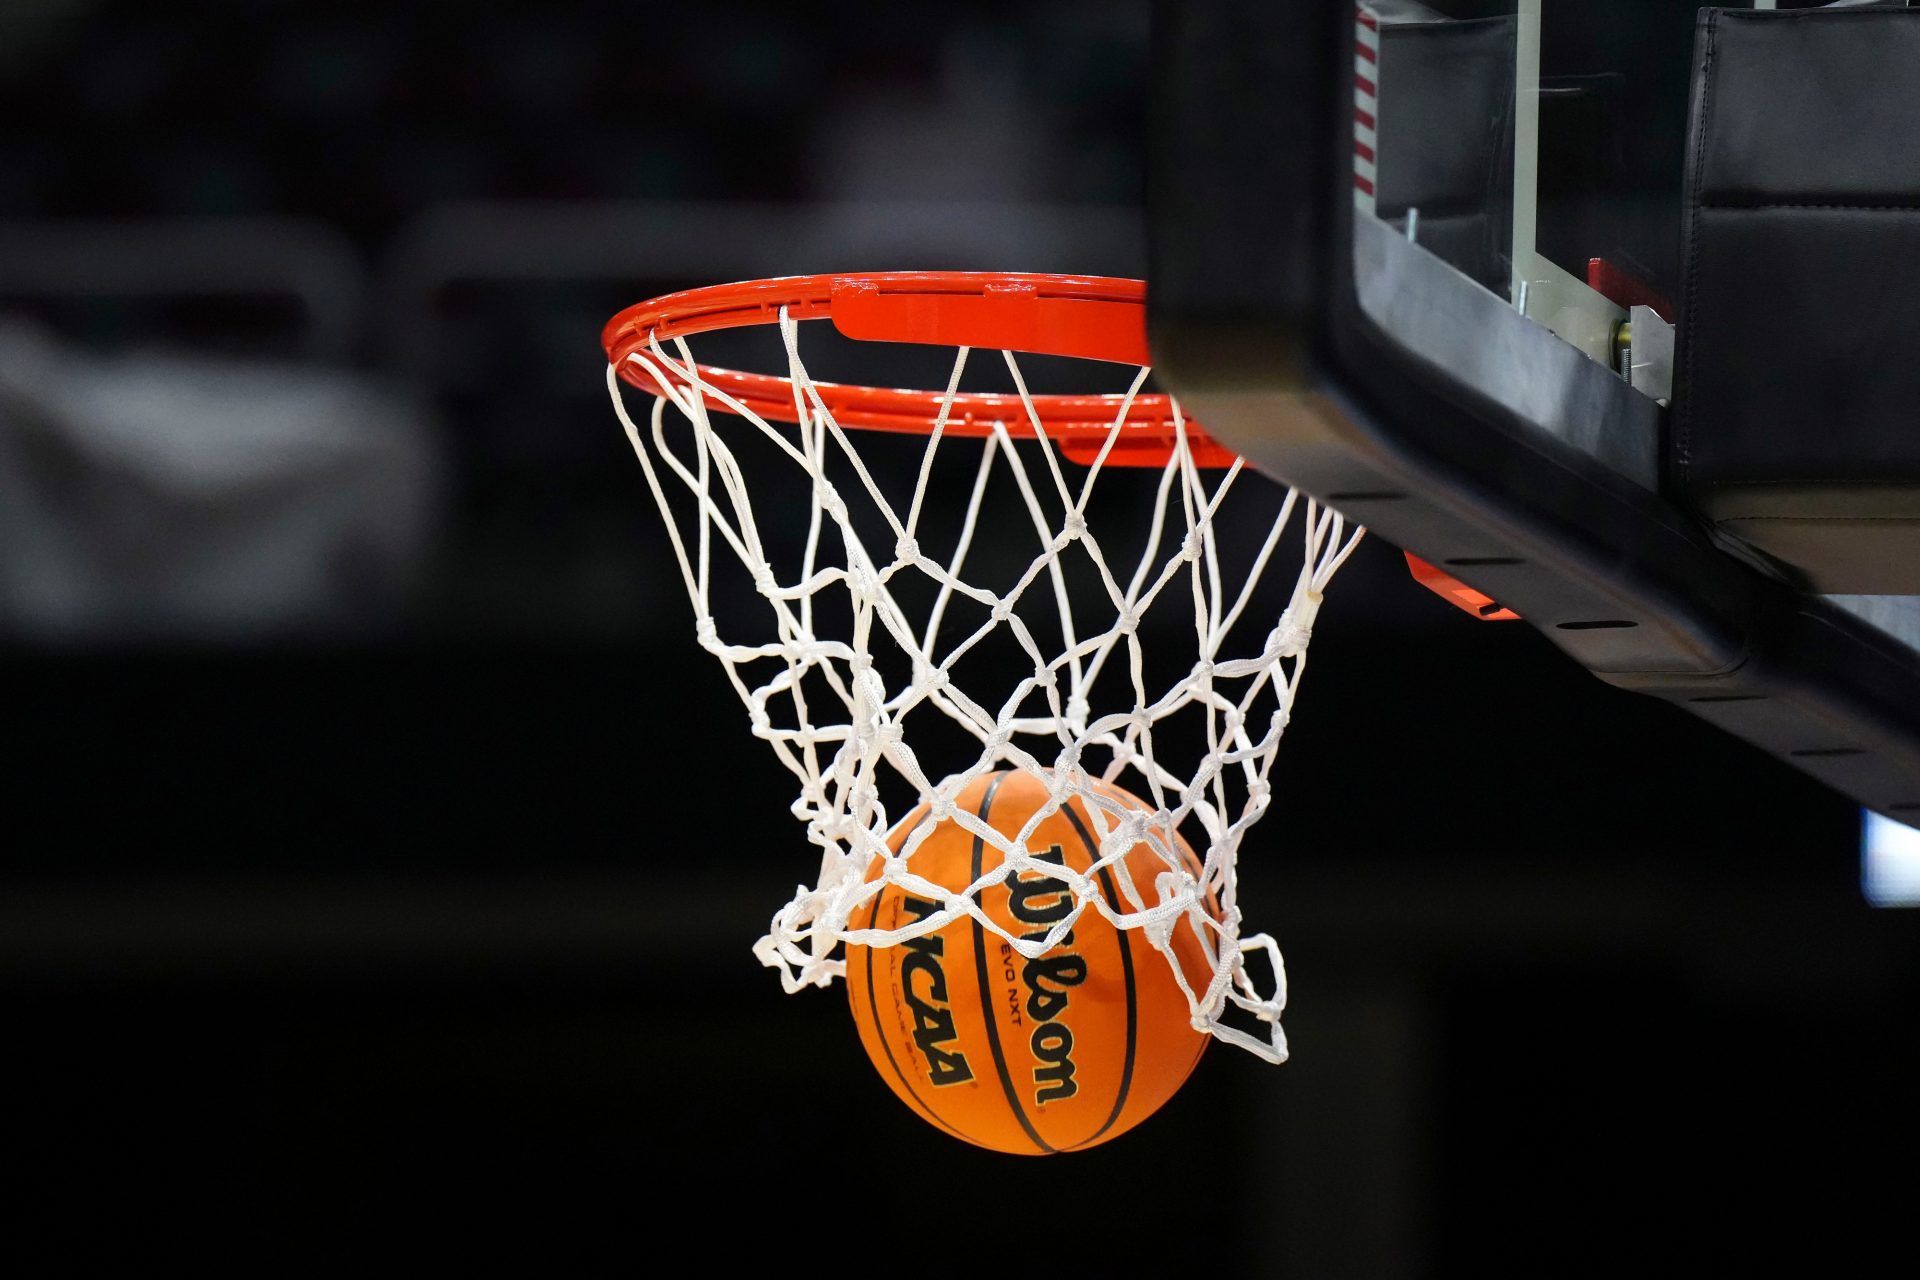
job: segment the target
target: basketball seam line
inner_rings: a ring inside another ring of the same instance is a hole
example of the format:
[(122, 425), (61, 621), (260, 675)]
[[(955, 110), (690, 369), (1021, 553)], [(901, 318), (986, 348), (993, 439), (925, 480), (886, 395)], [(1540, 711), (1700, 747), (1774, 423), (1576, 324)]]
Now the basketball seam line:
[[(973, 923), (976, 971), (989, 1044), (1005, 1096), (1019, 1123), (1041, 1153), (1051, 1154), (1058, 1151), (1042, 1138), (1020, 1104), (999, 1036), (986, 952), (985, 928), (976, 918)], [(1002, 773), (994, 777), (983, 797), (977, 816), (984, 822), (989, 821), (989, 812), (1000, 785), (1010, 775)], [(976, 833), (972, 842), (971, 876), (976, 881), (982, 873), (984, 838)]]
[[(1126, 1044), (1122, 1076), (1112, 1110), (1104, 1123), (1090, 1136), (1068, 1149), (1080, 1149), (1099, 1141), (1120, 1118), (1129, 1095), (1136, 1062), (1138, 1031), (1138, 993), (1128, 930), (1116, 927), (1115, 932), (1120, 948), (1127, 1007)], [(1099, 852), (1077, 813), (1068, 805), (1060, 810), (1068, 819), (1089, 855), (1090, 863), (1098, 863)], [(1117, 904), (1119, 899), (1110, 868), (1103, 868), (1098, 874), (1109, 902)]]

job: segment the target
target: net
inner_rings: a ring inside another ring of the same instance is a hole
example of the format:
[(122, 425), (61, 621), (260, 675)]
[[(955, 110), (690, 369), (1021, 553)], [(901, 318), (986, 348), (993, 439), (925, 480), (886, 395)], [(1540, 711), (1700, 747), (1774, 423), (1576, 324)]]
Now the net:
[[(1219, 453), (1172, 405), (1171, 447), (1149, 468), (1121, 440), (1150, 371), (1139, 367), (1124, 390), (1101, 398), (1109, 428), (1085, 466), (1064, 460), (1015, 353), (998, 352), (1012, 412), (984, 421), (962, 389), (972, 351), (959, 346), (931, 428), (913, 436), (844, 429), (800, 356), (801, 324), (785, 306), (777, 312), (793, 406), (774, 417), (721, 387), (722, 375), (695, 362), (684, 337), (638, 341), (608, 372), (609, 393), (660, 513), (694, 613), (698, 644), (721, 663), (756, 736), (767, 743), (798, 785), (791, 809), (820, 855), (817, 875), (776, 912), (754, 951), (792, 993), (845, 975), (843, 943), (891, 947), (969, 917), (1031, 960), (1061, 942), (1086, 910), (1145, 937), (1177, 975), (1195, 1027), (1274, 1062), (1284, 1060), (1285, 965), (1271, 936), (1242, 933), (1237, 861), (1242, 842), (1275, 802), (1269, 778), (1297, 696), (1316, 613), (1328, 584), (1363, 535), (1335, 512), (1247, 470), (1242, 462), (1206, 467)], [(1015, 937), (976, 905), (981, 889), (1022, 872), (1066, 881), (1076, 905), (1042, 937)], [(1043, 778), (1051, 800), (1016, 834), (1005, 835), (952, 802), (976, 778), (1011, 767)], [(943, 886), (917, 873), (914, 854), (939, 823), (955, 822), (1000, 852), (999, 863), (967, 887)], [(1037, 859), (1026, 839), (1045, 818), (1077, 798), (1090, 818), (1099, 856), (1084, 873)], [(890, 884), (939, 904), (938, 910), (896, 930), (859, 929), (856, 912)], [(1206, 981), (1190, 981), (1168, 943), (1183, 920), (1204, 940)], [(1126, 856), (1143, 843), (1159, 854), (1151, 884), (1127, 872)], [(621, 390), (625, 374), (655, 393), (649, 412), (631, 413)], [(1198, 871), (1179, 853), (1183, 842), (1201, 857)]]

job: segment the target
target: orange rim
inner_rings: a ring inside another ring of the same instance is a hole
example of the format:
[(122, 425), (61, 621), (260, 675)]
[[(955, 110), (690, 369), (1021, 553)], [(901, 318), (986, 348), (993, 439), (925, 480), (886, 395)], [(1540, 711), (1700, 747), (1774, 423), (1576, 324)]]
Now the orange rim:
[[(783, 309), (795, 320), (829, 319), (842, 334), (855, 339), (994, 349), (1146, 365), (1145, 283), (1129, 279), (1024, 273), (948, 272), (882, 272), (777, 278), (704, 287), (651, 299), (618, 313), (603, 330), (604, 350), (625, 381), (654, 395), (665, 394), (652, 367), (630, 357), (647, 354), (650, 344), (716, 330), (778, 323)], [(841, 427), (925, 434), (939, 421), (944, 392), (815, 382), (812, 387)], [(1090, 462), (1105, 448), (1124, 395), (1032, 395), (1034, 414), (1049, 437), (1071, 461)], [(1117, 465), (1162, 465), (1172, 454), (1178, 434), (1170, 396), (1145, 392), (1135, 397), (1107, 460)], [(796, 391), (791, 378), (696, 364), (701, 382), (768, 420), (797, 422)], [(954, 395), (944, 429), (952, 435), (985, 436), (1002, 427), (1015, 439), (1035, 436), (1032, 420), (1018, 395), (965, 392)], [(1183, 426), (1196, 464), (1210, 467), (1229, 466), (1236, 457), (1188, 419)]]

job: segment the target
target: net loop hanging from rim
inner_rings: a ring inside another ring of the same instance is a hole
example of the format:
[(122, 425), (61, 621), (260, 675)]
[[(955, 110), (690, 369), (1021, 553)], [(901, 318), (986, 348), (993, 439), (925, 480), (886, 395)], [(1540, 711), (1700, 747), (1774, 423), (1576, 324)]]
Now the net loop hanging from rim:
[[(622, 312), (606, 329), (609, 393), (663, 520), (703, 648), (720, 661), (751, 723), (799, 784), (791, 809), (820, 853), (818, 876), (776, 912), (754, 952), (792, 992), (844, 976), (840, 944), (895, 945), (968, 917), (1029, 959), (1057, 946), (1088, 909), (1144, 936), (1174, 969), (1195, 1026), (1271, 1061), (1284, 1060), (1285, 967), (1271, 936), (1241, 933), (1237, 859), (1242, 840), (1273, 804), (1270, 772), (1294, 705), (1321, 596), (1363, 534), (1334, 511), (1257, 476), (1185, 418), (1175, 399), (1145, 391), (1144, 290), (1138, 281), (961, 273), (882, 273), (763, 281), (670, 295)], [(851, 337), (955, 346), (948, 385), (940, 392), (844, 386), (811, 379), (800, 354), (800, 321), (827, 318)], [(1065, 881), (1076, 906), (1041, 937), (1015, 937), (977, 906), (980, 890), (1021, 873)], [(953, 797), (986, 772), (1013, 766), (1045, 779), (1051, 801), (1010, 837), (954, 805)], [(1137, 367), (1124, 394), (1047, 396), (1030, 392), (1015, 351), (1121, 361)], [(1150, 508), (1124, 534), (1142, 541), (1131, 565), (1112, 561), (1091, 507), (1100, 477), (1117, 467), (1149, 467)], [(747, 374), (696, 363), (686, 340), (704, 330), (772, 323), (780, 332), (787, 375)], [(917, 875), (912, 855), (936, 824), (951, 820), (1000, 851), (999, 864), (958, 890)], [(1100, 851), (1085, 873), (1038, 860), (1025, 842), (1043, 820), (1074, 799), (1085, 805)], [(860, 929), (854, 914), (890, 884), (939, 903), (938, 910), (896, 930)], [(949, 544), (932, 545), (936, 465), (967, 449), (959, 528)], [(924, 434), (917, 463), (891, 476), (862, 458), (860, 429)], [(764, 610), (755, 634), (726, 638), (716, 612), (729, 564)], [(1149, 686), (1144, 632), (1166, 630), (1170, 614), (1189, 638), (1170, 681)], [(961, 390), (971, 350), (999, 346), (1013, 393)], [(1184, 918), (1205, 941), (1207, 980), (1190, 983), (1167, 940)], [(1125, 856), (1145, 842), (1165, 866), (1148, 885), (1126, 873)], [(983, 689), (969, 660), (995, 643), (1014, 656)], [(1000, 591), (968, 578), (969, 562), (985, 559), (1019, 569)], [(923, 764), (929, 716), (966, 749)], [(1272, 564), (1290, 528), (1302, 554), (1290, 584)], [(627, 411), (622, 379), (655, 397), (642, 422)], [(741, 458), (751, 445), (785, 477), (771, 484)], [(924, 814), (894, 850), (888, 833), (914, 810)], [(1143, 799), (1146, 812), (1115, 801), (1107, 783)], [(1017, 500), (993, 509), (987, 497), (1010, 483)], [(1197, 875), (1177, 852), (1183, 839), (1201, 858)], [(1119, 888), (1112, 902), (1096, 880), (1106, 870)], [(923, 614), (909, 607), (913, 594), (932, 596)]]

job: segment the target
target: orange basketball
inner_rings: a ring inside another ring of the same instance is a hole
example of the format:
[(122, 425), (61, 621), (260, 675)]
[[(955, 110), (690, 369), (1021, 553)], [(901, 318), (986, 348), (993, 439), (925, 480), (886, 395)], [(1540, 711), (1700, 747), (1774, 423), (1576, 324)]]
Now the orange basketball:
[[(1191, 1026), (1188, 1004), (1165, 957), (1137, 930), (1118, 930), (1090, 904), (1061, 944), (1032, 961), (968, 916), (940, 930), (890, 947), (847, 947), (847, 993), (865, 1050), (895, 1093), (923, 1118), (967, 1142), (1013, 1154), (1046, 1154), (1092, 1147), (1129, 1130), (1163, 1106), (1188, 1078), (1210, 1038)], [(1016, 937), (1040, 939), (1075, 906), (1066, 881), (1023, 872), (985, 890), (978, 901), (986, 914)], [(951, 891), (961, 890), (1000, 862), (1001, 852), (950, 820), (936, 828), (911, 856), (911, 870)], [(955, 803), (1012, 837), (1048, 799), (1045, 783), (1027, 772), (1007, 771), (985, 775), (961, 791)], [(1039, 857), (1085, 873), (1098, 855), (1098, 835), (1078, 797), (1039, 823), (1026, 846)], [(854, 928), (899, 929), (941, 907), (891, 884), (847, 922)], [(1210, 973), (1192, 921), (1180, 920), (1171, 941), (1190, 986), (1202, 991)], [(1125, 857), (1133, 882), (1150, 905), (1164, 860), (1144, 842)], [(1121, 913), (1130, 909), (1108, 867), (1095, 878), (1108, 903)], [(895, 852), (927, 812), (923, 807), (897, 825), (888, 839)], [(1102, 785), (1102, 793), (1143, 812), (1151, 807), (1118, 788)], [(1183, 842), (1177, 848), (1197, 874), (1200, 863)]]

